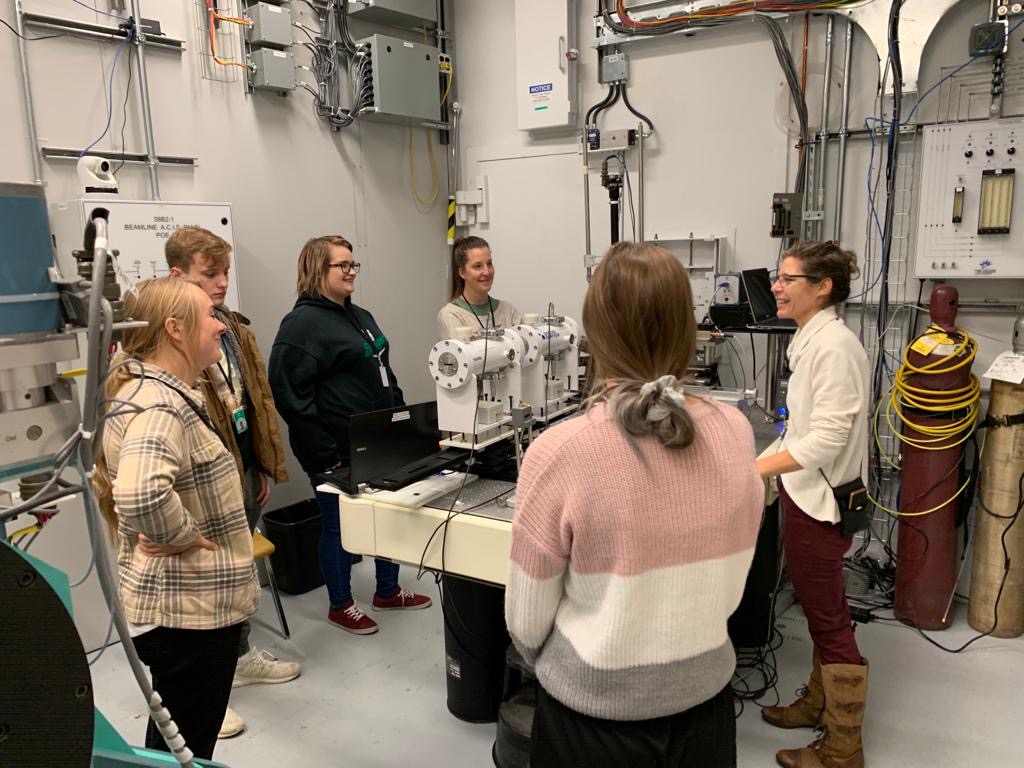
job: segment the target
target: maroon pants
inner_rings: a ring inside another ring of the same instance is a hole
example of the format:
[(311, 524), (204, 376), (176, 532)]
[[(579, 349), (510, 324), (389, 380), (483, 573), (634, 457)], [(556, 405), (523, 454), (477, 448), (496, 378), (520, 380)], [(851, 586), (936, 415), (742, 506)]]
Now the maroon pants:
[(787, 564), (796, 595), (805, 613), (813, 643), (819, 649), (821, 664), (863, 664), (862, 658), (855, 640), (848, 603), (846, 599), (843, 571), (843, 558), (851, 543), (851, 538), (842, 536), (841, 525), (815, 520), (800, 509), (779, 482), (779, 489), (783, 526), (783, 541)]

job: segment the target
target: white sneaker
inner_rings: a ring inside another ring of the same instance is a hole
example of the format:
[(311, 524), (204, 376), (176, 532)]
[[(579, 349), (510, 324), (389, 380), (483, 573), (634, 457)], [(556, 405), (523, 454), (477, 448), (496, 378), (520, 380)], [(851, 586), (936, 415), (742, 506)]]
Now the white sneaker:
[(297, 662), (289, 662), (279, 661), (267, 651), (254, 648), (238, 659), (232, 687), (235, 688), (253, 684), (275, 684), (287, 682), (293, 680), (301, 674), (301, 665)]
[(232, 709), (227, 708), (224, 719), (218, 735), (218, 739), (225, 739), (234, 737), (242, 733), (246, 727), (244, 720)]

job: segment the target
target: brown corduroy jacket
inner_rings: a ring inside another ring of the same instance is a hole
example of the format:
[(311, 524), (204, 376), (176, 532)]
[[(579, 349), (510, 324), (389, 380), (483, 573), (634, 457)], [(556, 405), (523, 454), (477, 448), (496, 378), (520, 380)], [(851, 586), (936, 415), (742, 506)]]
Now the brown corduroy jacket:
[[(236, 340), (242, 361), (242, 374), (254, 411), (246, 416), (251, 431), (258, 468), (277, 484), (288, 481), (283, 444), (279, 433), (276, 409), (271, 389), (268, 382), (266, 366), (254, 334), (249, 328), (250, 320), (240, 313), (222, 307), (219, 312)], [(219, 433), (225, 440), (232, 453), (241, 474), (242, 462), (235, 435), (231, 414), (217, 386), (217, 382), (222, 380), (214, 366), (207, 370), (202, 379), (201, 388), (210, 417)]]

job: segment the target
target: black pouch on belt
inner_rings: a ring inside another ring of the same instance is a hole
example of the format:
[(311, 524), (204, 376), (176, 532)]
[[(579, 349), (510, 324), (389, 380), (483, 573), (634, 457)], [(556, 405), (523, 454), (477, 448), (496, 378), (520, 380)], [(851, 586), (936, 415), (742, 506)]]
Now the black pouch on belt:
[(832, 491), (840, 513), (840, 523), (843, 536), (848, 538), (859, 532), (868, 528), (872, 514), (872, 506), (868, 498), (867, 491), (863, 481), (859, 476), (852, 480), (837, 486), (833, 486), (820, 468), (820, 472)]

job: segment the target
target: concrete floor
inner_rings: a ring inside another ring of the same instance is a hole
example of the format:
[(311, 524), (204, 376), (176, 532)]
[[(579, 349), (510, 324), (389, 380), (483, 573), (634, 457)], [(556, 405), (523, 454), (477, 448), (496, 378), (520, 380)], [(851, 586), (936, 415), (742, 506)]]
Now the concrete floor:
[[(435, 606), (420, 612), (372, 614), (382, 627), (376, 636), (352, 636), (325, 623), (326, 595), (323, 588), (299, 597), (283, 596), (293, 638), (286, 642), (270, 630), (277, 625), (271, 599), (265, 594), (253, 636), (257, 646), (305, 665), (302, 677), (281, 686), (251, 686), (233, 691), (231, 706), (247, 720), (248, 730), (237, 738), (220, 742), (214, 758), (234, 768), (261, 768), (281, 765), (378, 767), (485, 768), (490, 765), (495, 725), (471, 725), (456, 720), (446, 710), (442, 619), (432, 578), (415, 584), (413, 568), (402, 568), (402, 585), (434, 596)], [(1024, 732), (1017, 707), (1024, 675), (1024, 640), (981, 639), (960, 656), (943, 653), (903, 626), (872, 623), (858, 629), (858, 642), (871, 663), (870, 695), (865, 727), (866, 759), (871, 768), (999, 767), (1023, 765)], [(145, 729), (144, 708), (120, 647), (111, 647), (93, 668), (97, 705), (130, 743), (141, 743)], [(740, 768), (773, 767), (775, 750), (805, 744), (812, 732), (776, 730), (761, 721), (756, 706), (748, 704), (737, 725)], [(800, 608), (793, 607), (778, 620), (785, 640), (778, 653), (780, 695), (785, 699), (804, 681), (811, 652)], [(352, 579), (356, 598), (367, 604), (373, 590), (371, 563), (355, 566)], [(973, 635), (962, 608), (952, 629), (932, 636), (954, 648)]]

